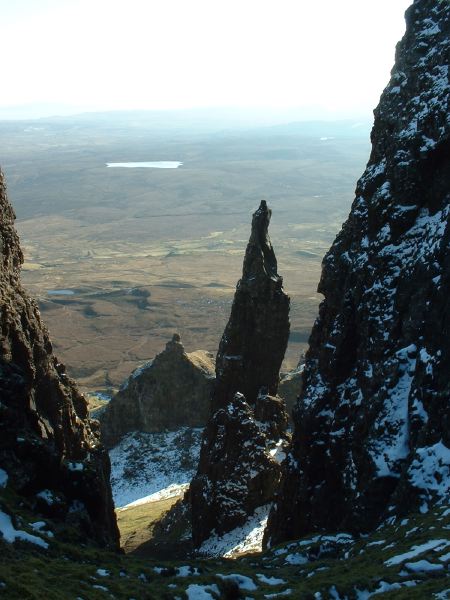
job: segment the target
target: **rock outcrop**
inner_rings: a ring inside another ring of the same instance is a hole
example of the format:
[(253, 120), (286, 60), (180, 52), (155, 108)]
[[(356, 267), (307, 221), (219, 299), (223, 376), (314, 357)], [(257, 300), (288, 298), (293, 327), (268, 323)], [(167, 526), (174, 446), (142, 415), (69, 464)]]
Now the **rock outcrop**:
[(151, 432), (177, 429), (181, 427), (204, 427), (211, 413), (211, 397), (214, 381), (214, 370), (213, 355), (205, 351), (186, 353), (178, 334), (174, 334), (173, 339), (167, 343), (165, 350), (152, 361), (134, 371), (120, 390), (103, 411), (100, 418), (102, 441), (109, 448), (118, 443), (122, 436), (132, 431)]
[(433, 0), (416, 0), (406, 13), (407, 31), (397, 48), (395, 65), (375, 113), (371, 155), (366, 169), (358, 184), (350, 215), (324, 260), (319, 290), (325, 297), (311, 336), (304, 373), (303, 390), (294, 412), (295, 430), (292, 450), (288, 458), (280, 496), (269, 520), (267, 539), (272, 543), (292, 539), (312, 531), (370, 530), (386, 517), (417, 509), (426, 512), (429, 504), (448, 498), (450, 471), (450, 130), (449, 107), (450, 3)]
[(65, 373), (65, 368), (54, 356), (47, 331), (42, 323), (36, 303), (28, 297), (20, 282), (20, 271), (23, 258), (14, 224), (15, 215), (7, 197), (3, 175), (0, 171), (0, 434), (0, 467), (6, 474), (8, 486), (39, 514), (77, 526), (83, 535), (105, 546), (117, 547), (119, 538), (109, 482), (109, 460), (106, 452), (99, 443), (97, 423), (89, 420), (86, 401)]
[(286, 349), (289, 333), (289, 298), (283, 291), (282, 278), (277, 272), (277, 261), (268, 234), (271, 213), (264, 199), (253, 216), (251, 235), (245, 254), (242, 278), (238, 282), (229, 320), (221, 340), (216, 360), (216, 384), (214, 394), (214, 408), (225, 407), (237, 391), (242, 393), (250, 405), (254, 405), (262, 388), (266, 394), (276, 395), (279, 381), (279, 373)]
[[(216, 411), (206, 429), (203, 438), (198, 471), (190, 486), (190, 494), (192, 510), (192, 532), (194, 546), (198, 547), (214, 532), (220, 536), (245, 522), (255, 509), (272, 501), (278, 486), (281, 472), (279, 463), (272, 457), (270, 451), (276, 452), (276, 441), (268, 433), (260, 421), (256, 420), (254, 412), (241, 394), (236, 393), (227, 406)], [(287, 416), (283, 406), (274, 408), (278, 414), (285, 415), (284, 434), (287, 423)], [(270, 428), (270, 420), (263, 423)]]
[(289, 299), (282, 289), (282, 278), (278, 275), (276, 259), (268, 235), (268, 228), (271, 212), (263, 200), (253, 216), (251, 237), (245, 254), (242, 278), (238, 283), (229, 321), (221, 341), (216, 361), (216, 380), (213, 405), (216, 409), (204, 432), (198, 470), (191, 484), (189, 494), (191, 505), (193, 543), (197, 548), (214, 533), (221, 535), (244, 523), (256, 508), (272, 501), (280, 479), (280, 465), (277, 459), (285, 440), (288, 418), (283, 401), (276, 396), (279, 378), (279, 370), (285, 353), (289, 332)]

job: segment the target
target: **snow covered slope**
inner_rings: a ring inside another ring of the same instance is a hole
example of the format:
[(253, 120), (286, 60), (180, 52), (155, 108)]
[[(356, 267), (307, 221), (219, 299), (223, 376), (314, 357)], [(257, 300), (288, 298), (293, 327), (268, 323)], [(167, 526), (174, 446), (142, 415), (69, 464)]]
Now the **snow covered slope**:
[(111, 470), (111, 484), (116, 507), (123, 507), (140, 500), (151, 501), (176, 495), (186, 488), (196, 470), (199, 456), (202, 429), (185, 427), (175, 431), (156, 433), (148, 433), (136, 432), (126, 435), (117, 446), (110, 450)]

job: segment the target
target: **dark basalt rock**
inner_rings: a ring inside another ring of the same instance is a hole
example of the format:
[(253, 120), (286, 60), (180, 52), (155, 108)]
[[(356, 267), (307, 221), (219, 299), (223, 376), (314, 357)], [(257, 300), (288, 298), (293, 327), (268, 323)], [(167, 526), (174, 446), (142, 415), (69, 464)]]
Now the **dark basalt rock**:
[(213, 355), (201, 350), (190, 353), (185, 352), (179, 334), (174, 334), (172, 340), (168, 342), (165, 349), (150, 362), (134, 371), (122, 388), (105, 408), (100, 417), (102, 442), (109, 448), (118, 443), (122, 436), (133, 431), (154, 432), (177, 429), (181, 427), (204, 427), (211, 413), (211, 397), (214, 381), (214, 370)]
[(310, 339), (300, 399), (294, 411), (295, 433), (279, 499), (269, 519), (267, 540), (275, 543), (319, 530), (370, 530), (388, 515), (400, 515), (411, 509), (427, 510), (427, 504), (448, 500), (450, 473), (450, 224), (450, 138), (448, 65), (450, 53), (450, 3), (433, 0), (416, 0), (406, 13), (407, 31), (397, 48), (395, 67), (376, 111), (372, 137), (372, 152), (365, 172), (357, 184), (356, 197), (348, 219), (325, 258), (319, 290), (325, 297)]
[(255, 419), (263, 430), (268, 438), (275, 441), (286, 436), (286, 432), (289, 420), (285, 402), (283, 399), (277, 396), (270, 396), (265, 394), (261, 394), (257, 397), (253, 412)]
[(277, 263), (268, 235), (268, 228), (271, 212), (264, 201), (253, 216), (251, 237), (245, 255), (242, 279), (238, 282), (230, 318), (221, 341), (216, 362), (216, 382), (213, 405), (216, 409), (205, 429), (197, 474), (191, 483), (188, 496), (191, 504), (193, 546), (199, 547), (214, 532), (221, 535), (244, 523), (256, 508), (272, 501), (279, 482), (281, 468), (275, 457), (287, 438), (286, 429), (288, 418), (284, 402), (276, 396), (279, 378), (279, 370), (285, 353), (289, 332), (289, 298), (282, 290), (282, 279), (277, 273)]
[(73, 381), (66, 376), (64, 367), (53, 354), (52, 346), (35, 302), (29, 298), (20, 283), (20, 270), (23, 258), (14, 224), (15, 215), (7, 197), (3, 175), (0, 171), (0, 420), (0, 467), (8, 474), (8, 486), (21, 495), (41, 514), (78, 525), (84, 535), (105, 546), (118, 547), (119, 538), (109, 482), (110, 465), (108, 455), (99, 443), (97, 423), (89, 420), (86, 401), (78, 391)]
[(200, 461), (197, 474), (190, 486), (190, 494), (192, 506), (193, 540), (195, 546), (199, 546), (215, 530), (216, 534), (221, 535), (244, 523), (257, 507), (270, 502), (273, 498), (280, 479), (280, 467), (267, 450), (267, 438), (264, 430), (255, 420), (253, 410), (238, 392), (225, 408), (220, 409), (214, 414), (205, 431), (202, 445)]
[(251, 236), (245, 253), (242, 278), (238, 282), (229, 320), (220, 343), (216, 361), (216, 383), (214, 395), (214, 408), (225, 407), (237, 391), (242, 393), (250, 405), (254, 405), (261, 389), (267, 394), (276, 395), (279, 381), (279, 372), (286, 349), (289, 333), (289, 298), (284, 292), (282, 286), (282, 277), (278, 275), (276, 258), (268, 234), (271, 213), (264, 199), (253, 216)]

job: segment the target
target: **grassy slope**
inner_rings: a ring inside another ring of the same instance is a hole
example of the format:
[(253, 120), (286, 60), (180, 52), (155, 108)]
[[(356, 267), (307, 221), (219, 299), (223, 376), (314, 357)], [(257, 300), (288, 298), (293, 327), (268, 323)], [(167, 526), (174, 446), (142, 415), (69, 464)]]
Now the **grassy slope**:
[(170, 508), (181, 496), (175, 496), (170, 498), (148, 503), (125, 509), (117, 509), (117, 516), (118, 524), (121, 536), (121, 545), (126, 553), (131, 552), (147, 541), (152, 538), (154, 525)]
[[(402, 586), (382, 594), (382, 598), (417, 599), (435, 598), (434, 594), (450, 589), (449, 560), (440, 561), (439, 557), (449, 553), (450, 546), (440, 551), (429, 550), (408, 561), (428, 560), (434, 564), (440, 564), (444, 567), (435, 573), (409, 573), (403, 564), (389, 567), (383, 563), (391, 557), (409, 551), (415, 546), (433, 539), (450, 539), (450, 510), (441, 507), (426, 515), (413, 515), (408, 520), (387, 525), (368, 537), (353, 541), (336, 542), (325, 538), (304, 540), (257, 555), (246, 557), (235, 561), (187, 559), (181, 562), (144, 559), (130, 555), (112, 553), (80, 543), (79, 533), (66, 529), (59, 533), (52, 523), (48, 521), (48, 529), (55, 531), (56, 537), (47, 539), (50, 549), (43, 550), (34, 545), (22, 542), (12, 544), (0, 542), (2, 557), (0, 568), (0, 596), (13, 600), (39, 599), (54, 600), (83, 598), (85, 600), (111, 598), (125, 599), (168, 598), (186, 598), (186, 591), (190, 585), (217, 585), (222, 598), (262, 598), (288, 590), (292, 591), (282, 596), (298, 599), (317, 598), (356, 598), (355, 590), (376, 590), (382, 581), (392, 584), (415, 581), (415, 587)], [(36, 521), (36, 516), (23, 506), (19, 508), (17, 499), (7, 490), (1, 490), (0, 506), (3, 511), (16, 513), (16, 527), (34, 533), (27, 523)], [(219, 574), (237, 574), (250, 577), (258, 588), (252, 591), (240, 591), (235, 583), (220, 579)], [(276, 585), (261, 582), (256, 574), (283, 579), (284, 583)], [(179, 567), (189, 565), (199, 573), (180, 577)], [(107, 574), (96, 573), (98, 568), (107, 570)]]

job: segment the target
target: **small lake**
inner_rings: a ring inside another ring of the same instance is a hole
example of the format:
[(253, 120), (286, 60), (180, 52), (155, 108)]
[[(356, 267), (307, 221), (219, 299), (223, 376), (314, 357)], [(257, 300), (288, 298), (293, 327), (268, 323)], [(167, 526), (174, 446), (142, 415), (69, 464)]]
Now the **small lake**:
[(113, 163), (106, 163), (106, 166), (112, 168), (146, 168), (169, 169), (176, 169), (184, 163), (177, 161), (157, 161), (155, 162), (135, 162)]
[(73, 290), (65, 289), (57, 289), (53, 290), (48, 290), (47, 293), (49, 295), (60, 295), (65, 296), (74, 295), (75, 292)]

